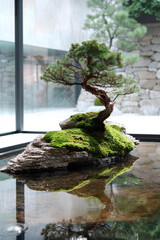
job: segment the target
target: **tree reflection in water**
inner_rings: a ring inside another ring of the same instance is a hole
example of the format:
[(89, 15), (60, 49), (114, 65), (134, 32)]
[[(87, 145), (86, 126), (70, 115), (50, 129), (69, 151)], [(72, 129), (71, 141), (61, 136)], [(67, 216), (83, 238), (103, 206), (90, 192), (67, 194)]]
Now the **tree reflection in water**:
[[(57, 223), (52, 223), (48, 224), (42, 229), (41, 234), (44, 240), (57, 240), (61, 239), (72, 240), (81, 239), (86, 240), (107, 239), (114, 240), (118, 239), (131, 240), (144, 240), (148, 239), (155, 240), (160, 240), (160, 220), (159, 195), (155, 195), (155, 191), (153, 191), (149, 184), (144, 189), (142, 184), (137, 185), (135, 184), (131, 185), (129, 190), (124, 183), (122, 188), (119, 189), (119, 195), (115, 194), (112, 188), (112, 184), (110, 184), (110, 194), (106, 193), (106, 185), (112, 182), (117, 176), (121, 175), (120, 181), (126, 182), (128, 178), (126, 179), (121, 174), (131, 169), (133, 164), (136, 159), (135, 157), (131, 157), (127, 162), (120, 163), (117, 165), (103, 168), (83, 170), (74, 172), (40, 173), (34, 174), (34, 176), (30, 174), (26, 174), (15, 176), (18, 180), (23, 182), (31, 189), (35, 190), (56, 192), (57, 191), (65, 191), (69, 194), (88, 199), (89, 198), (97, 199), (104, 205), (96, 217), (89, 219), (85, 216), (65, 221), (63, 219)], [(19, 190), (17, 193), (19, 197), (17, 199), (18, 221), (24, 221), (23, 202), (23, 190), (19, 184)], [(22, 240), (24, 236), (22, 236), (16, 240)], [(132, 178), (130, 182), (134, 182)]]
[(129, 222), (115, 222), (93, 223), (75, 224), (69, 223), (49, 224), (43, 229), (42, 230), (41, 234), (44, 238), (44, 240), (59, 240), (63, 239), (68, 240), (80, 240), (78, 239), (92, 240), (139, 240), (137, 239), (144, 240), (159, 240), (160, 238), (160, 215), (159, 215), (157, 220), (152, 221), (140, 220)]
[(64, 239), (68, 240), (85, 239), (95, 239), (93, 240), (100, 239), (108, 239), (106, 235), (110, 235), (112, 238), (116, 239), (114, 235), (111, 232), (110, 226), (106, 223), (96, 223), (72, 224), (70, 223), (66, 224), (61, 223), (59, 224), (50, 224), (46, 225), (45, 229), (43, 229), (41, 235), (43, 235), (45, 240), (54, 240), (52, 239), (60, 240)]

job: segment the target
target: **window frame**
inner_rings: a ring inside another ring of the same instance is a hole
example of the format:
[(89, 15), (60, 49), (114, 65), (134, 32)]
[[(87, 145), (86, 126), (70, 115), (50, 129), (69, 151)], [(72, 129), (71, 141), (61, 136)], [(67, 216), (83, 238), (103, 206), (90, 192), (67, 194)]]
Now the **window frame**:
[[(16, 109), (15, 114), (16, 122), (15, 131), (9, 132), (4, 133), (0, 134), (0, 136), (3, 136), (18, 133), (30, 133), (28, 134), (35, 133), (45, 133), (41, 131), (25, 131), (23, 130), (24, 116), (24, 101), (23, 76), (23, 0), (14, 0), (15, 26), (15, 76), (15, 111)], [(142, 141), (153, 141), (160, 142), (160, 135), (143, 134), (135, 134), (129, 133), (133, 136)]]

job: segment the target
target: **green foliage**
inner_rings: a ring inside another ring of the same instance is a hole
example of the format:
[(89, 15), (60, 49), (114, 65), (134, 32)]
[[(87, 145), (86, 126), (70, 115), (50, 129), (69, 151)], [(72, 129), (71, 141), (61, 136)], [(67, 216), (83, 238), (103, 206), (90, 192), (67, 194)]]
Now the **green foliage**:
[[(129, 16), (129, 9), (125, 5), (128, 0), (117, 0), (113, 1), (109, 0), (87, 0), (88, 7), (91, 9), (92, 13), (88, 15), (84, 25), (84, 29), (91, 29), (93, 33), (92, 36), (97, 39), (108, 44), (110, 49), (115, 45), (119, 50), (127, 52), (131, 52), (137, 49), (138, 45), (135, 41), (136, 38), (140, 38), (144, 36), (147, 31), (146, 27), (140, 24), (134, 19)], [(129, 63), (133, 64), (138, 60), (132, 52), (132, 56), (130, 53), (129, 58), (130, 58)]]
[(94, 105), (97, 106), (102, 106), (102, 103), (101, 103), (99, 98), (96, 98), (94, 101)]
[(70, 120), (68, 121), (73, 121), (78, 122), (83, 120), (89, 116), (89, 115), (93, 113), (94, 112), (89, 112), (87, 113), (81, 113), (75, 114), (70, 116)]
[(160, 20), (160, 0), (131, 0), (130, 2), (129, 0), (128, 8), (129, 6), (130, 15), (135, 18), (137, 18), (142, 14), (140, 13), (144, 13), (146, 14), (155, 16), (157, 20)]
[(117, 125), (112, 125), (112, 129), (113, 128), (120, 132), (121, 131), (121, 127)]
[[(91, 41), (84, 41), (81, 45), (77, 43), (78, 44), (72, 44), (70, 49), (68, 53), (62, 59), (57, 61), (56, 65), (51, 65), (46, 68), (41, 78), (48, 82), (52, 82), (59, 83), (66, 85), (74, 85), (82, 83), (84, 79), (90, 76), (91, 74), (98, 78), (98, 81), (100, 81), (100, 77), (104, 75), (105, 78), (109, 81), (110, 77), (117, 79), (115, 72), (110, 71), (115, 67), (121, 68), (122, 66), (121, 53), (117, 52), (111, 52), (107, 46), (103, 43), (99, 43), (95, 40)], [(74, 80), (77, 79), (77, 82)]]
[(121, 89), (119, 93), (118, 91), (118, 95), (129, 94), (137, 91), (137, 86), (135, 80), (130, 78), (125, 78), (122, 74), (116, 75), (115, 70), (117, 68), (122, 68), (122, 62), (121, 53), (117, 52), (111, 52), (109, 48), (103, 43), (99, 43), (95, 40), (90, 41), (86, 41), (81, 44), (72, 44), (70, 49), (67, 55), (65, 56), (54, 65), (51, 65), (46, 68), (41, 78), (47, 82), (52, 82), (71, 86), (74, 85), (81, 85), (83, 88), (84, 81), (87, 80), (87, 84), (89, 84), (95, 88), (96, 87), (112, 88), (114, 94), (117, 94), (117, 89)]
[(125, 64), (132, 65), (137, 62), (138, 62), (139, 58), (139, 54), (135, 54), (131, 56), (133, 57), (130, 57), (130, 55), (122, 54), (123, 58), (124, 65)]
[(85, 150), (93, 154), (93, 156), (97, 157), (102, 158), (115, 155), (122, 156), (133, 149), (133, 147), (132, 143), (125, 138), (116, 128), (108, 125), (105, 125), (105, 131), (103, 132), (95, 132), (97, 133), (90, 132), (86, 130), (86, 125), (84, 125), (83, 128), (76, 128), (58, 131), (55, 131), (47, 132), (45, 136), (44, 135), (44, 140), (51, 143), (51, 146), (56, 147), (65, 148), (71, 151), (81, 151)]
[(86, 130), (87, 131), (105, 131), (105, 125), (104, 123), (99, 121), (98, 118), (98, 116), (99, 112), (95, 113), (91, 113), (86, 117), (88, 118), (82, 119), (84, 120), (78, 122), (76, 126), (77, 128), (81, 128)]

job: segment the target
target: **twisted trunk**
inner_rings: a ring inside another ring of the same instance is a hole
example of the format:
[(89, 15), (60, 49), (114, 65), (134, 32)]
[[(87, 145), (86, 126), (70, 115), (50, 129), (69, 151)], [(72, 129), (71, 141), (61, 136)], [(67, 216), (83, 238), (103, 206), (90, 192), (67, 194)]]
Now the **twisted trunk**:
[(89, 92), (94, 95), (98, 98), (99, 98), (101, 103), (105, 106), (105, 109), (99, 113), (98, 118), (100, 122), (102, 122), (109, 117), (113, 110), (113, 103), (110, 102), (110, 98), (109, 97), (104, 90), (96, 88), (89, 84), (87, 84), (87, 81), (84, 81), (82, 85), (83, 89)]

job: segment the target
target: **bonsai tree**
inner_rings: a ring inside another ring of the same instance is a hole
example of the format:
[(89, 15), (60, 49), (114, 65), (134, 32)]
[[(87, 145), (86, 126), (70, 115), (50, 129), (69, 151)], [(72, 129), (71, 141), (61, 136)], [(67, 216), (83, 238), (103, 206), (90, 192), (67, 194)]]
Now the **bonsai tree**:
[(104, 105), (105, 109), (98, 114), (98, 118), (100, 122), (102, 122), (109, 117), (113, 109), (114, 100), (120, 95), (130, 94), (136, 91), (138, 88), (132, 78), (126, 78), (122, 75), (116, 75), (115, 70), (122, 67), (121, 53), (117, 52), (111, 52), (105, 43), (98, 43), (95, 39), (90, 41), (85, 41), (80, 44), (72, 44), (70, 49), (68, 53), (62, 59), (57, 61), (56, 65), (51, 65), (46, 68), (41, 78), (48, 82), (57, 83), (70, 86), (75, 85), (79, 85), (85, 90), (99, 98), (100, 102)]
[(114, 47), (123, 52), (125, 52), (128, 54), (123, 54), (123, 59), (125, 64), (133, 64), (137, 62), (139, 58), (139, 54), (132, 52), (138, 49), (138, 44), (135, 40), (144, 36), (147, 32), (147, 28), (138, 23), (135, 19), (131, 18), (129, 14), (129, 10), (126, 5), (128, 1), (126, 0), (114, 0), (116, 1), (108, 0), (87, 0), (87, 4), (92, 13), (88, 15), (86, 20), (84, 24), (84, 29), (91, 29), (93, 38), (103, 42), (107, 43), (110, 49)]

